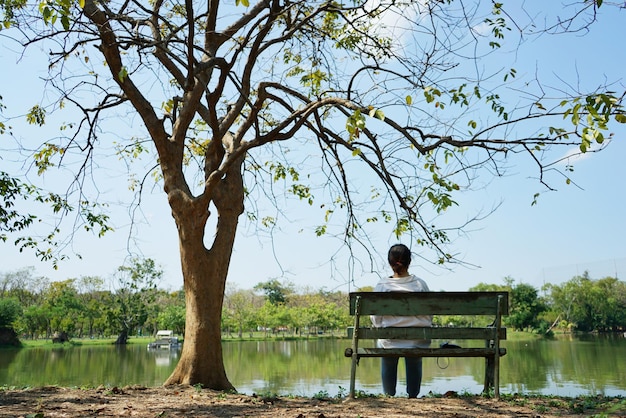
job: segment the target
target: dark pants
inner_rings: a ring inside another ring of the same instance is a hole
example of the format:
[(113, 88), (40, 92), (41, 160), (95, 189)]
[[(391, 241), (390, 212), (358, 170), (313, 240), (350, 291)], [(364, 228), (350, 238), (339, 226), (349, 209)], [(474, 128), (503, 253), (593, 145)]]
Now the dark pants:
[[(420, 391), (422, 375), (422, 358), (412, 357), (405, 357), (406, 379), (408, 398), (416, 398)], [(381, 357), (381, 371), (384, 394), (391, 396), (395, 396), (396, 390), (398, 361), (400, 357)]]

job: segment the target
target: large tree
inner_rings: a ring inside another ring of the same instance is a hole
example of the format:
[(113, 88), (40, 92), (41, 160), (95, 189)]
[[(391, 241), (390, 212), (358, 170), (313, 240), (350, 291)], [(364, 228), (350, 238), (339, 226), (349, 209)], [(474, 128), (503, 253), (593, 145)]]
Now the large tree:
[[(546, 168), (555, 168), (552, 146), (579, 147), (583, 153), (604, 140), (613, 117), (623, 122), (622, 93), (612, 93), (602, 83), (587, 91), (574, 91), (571, 84), (557, 87), (552, 94), (538, 79), (520, 80), (508, 52), (523, 47), (529, 37), (591, 29), (600, 0), (574, 2), (559, 16), (540, 17), (535, 10), (521, 10), (519, 5), (473, 1), (372, 1), (262, 0), (250, 5), (247, 0), (224, 1), (48, 0), (31, 9), (21, 0), (0, 1), (8, 34), (27, 47), (39, 44), (49, 52), (49, 94), (58, 93), (58, 102), (37, 104), (28, 114), (29, 122), (43, 125), (49, 108), (69, 109), (83, 118), (64, 125), (59, 137), (42, 143), (33, 157), (40, 173), (55, 165), (84, 162), (71, 167), (81, 195), (76, 204), (93, 201), (82, 188), (93, 167), (90, 160), (116, 131), (120, 158), (152, 159), (157, 178), (163, 185), (178, 231), (186, 310), (185, 342), (179, 363), (165, 384), (200, 384), (213, 389), (233, 389), (224, 369), (220, 340), (220, 318), (226, 281), (239, 218), (249, 196), (248, 217), (273, 226), (280, 208), (275, 181), (288, 193), (312, 205), (316, 198), (322, 200), (317, 235), (338, 234), (348, 244), (367, 245), (367, 224), (386, 222), (397, 235), (409, 232), (414, 243), (433, 250), (428, 257), (437, 264), (455, 259), (446, 249), (448, 225), (434, 221), (440, 214), (456, 205), (455, 192), (472, 188), (481, 167), (501, 176), (510, 156), (525, 155), (533, 162), (541, 182), (549, 187)], [(276, 200), (278, 212), (268, 213), (259, 202), (264, 197)], [(140, 191), (149, 177), (143, 172), (136, 186)]]

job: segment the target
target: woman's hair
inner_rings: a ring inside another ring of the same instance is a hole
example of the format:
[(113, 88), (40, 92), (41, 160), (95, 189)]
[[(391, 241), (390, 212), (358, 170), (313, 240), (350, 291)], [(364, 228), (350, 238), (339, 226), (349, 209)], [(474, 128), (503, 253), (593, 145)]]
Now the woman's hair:
[(389, 250), (388, 255), (388, 261), (394, 273), (400, 272), (408, 268), (411, 262), (411, 251), (406, 245), (402, 244), (397, 244), (392, 246)]

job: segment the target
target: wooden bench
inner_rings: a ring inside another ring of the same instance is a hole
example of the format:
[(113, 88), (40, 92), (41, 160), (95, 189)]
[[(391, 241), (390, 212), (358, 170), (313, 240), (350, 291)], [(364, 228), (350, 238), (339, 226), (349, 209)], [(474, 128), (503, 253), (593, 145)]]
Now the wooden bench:
[[(508, 292), (352, 292), (350, 296), (350, 314), (354, 316), (354, 327), (349, 329), (349, 335), (352, 339), (351, 348), (345, 349), (345, 356), (352, 359), (349, 397), (354, 399), (356, 370), (360, 358), (393, 356), (408, 357), (484, 357), (486, 362), (485, 371), (484, 392), (488, 393), (493, 387), (495, 397), (499, 400), (499, 358), (506, 354), (506, 349), (500, 346), (500, 341), (506, 339), (506, 328), (502, 328), (502, 316), (509, 314)], [(470, 315), (493, 316), (493, 322), (488, 327), (427, 327), (383, 328), (361, 327), (359, 318), (364, 315), (397, 315), (401, 316), (424, 315)], [(363, 340), (374, 340), (379, 339), (398, 339), (465, 340), (482, 340), (479, 348), (441, 348), (438, 342), (433, 341), (431, 348), (417, 348), (391, 349), (377, 348), (375, 343), (370, 347), (361, 347)]]

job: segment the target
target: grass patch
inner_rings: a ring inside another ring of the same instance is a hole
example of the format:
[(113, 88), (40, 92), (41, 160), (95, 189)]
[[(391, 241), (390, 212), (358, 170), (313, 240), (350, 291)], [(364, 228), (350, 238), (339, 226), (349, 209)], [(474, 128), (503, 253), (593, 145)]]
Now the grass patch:
[[(27, 340), (21, 340), (22, 344), (22, 348), (56, 348), (78, 346), (94, 346), (111, 345), (115, 343), (116, 337), (110, 338), (72, 338), (69, 342), (61, 343), (54, 343), (49, 339)], [(132, 337), (128, 339), (127, 345), (131, 345), (142, 344), (146, 345), (154, 339), (150, 337)]]

